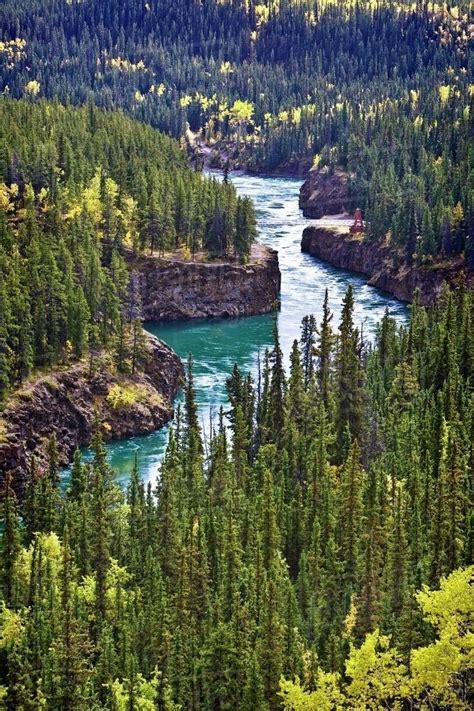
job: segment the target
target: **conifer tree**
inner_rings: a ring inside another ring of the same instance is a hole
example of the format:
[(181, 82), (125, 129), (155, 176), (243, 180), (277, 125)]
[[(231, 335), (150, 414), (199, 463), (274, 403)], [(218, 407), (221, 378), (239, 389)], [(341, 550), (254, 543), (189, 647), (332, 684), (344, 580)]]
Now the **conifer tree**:
[(9, 312), (9, 305), (7, 300), (3, 277), (0, 272), (0, 404), (5, 398), (10, 386), (10, 377), (12, 353), (8, 343), (8, 322), (10, 317)]
[(353, 312), (354, 302), (352, 285), (349, 285), (343, 303), (336, 360), (336, 377), (337, 385), (336, 396), (337, 400), (336, 413), (336, 427), (338, 450), (342, 454), (348, 451), (348, 432), (351, 438), (360, 439), (362, 432), (362, 424), (363, 408), (361, 382), (362, 375), (360, 367), (359, 352), (359, 334), (353, 323)]
[(7, 605), (11, 607), (16, 607), (16, 595), (15, 591), (17, 579), (16, 576), (16, 564), (20, 551), (21, 543), (20, 524), (15, 493), (12, 488), (11, 476), (8, 473), (5, 479), (5, 485), (3, 495), (3, 514), (4, 528), (2, 536), (2, 549), (1, 547), (3, 597)]
[(325, 408), (328, 410), (330, 405), (329, 399), (330, 387), (331, 363), (332, 354), (335, 338), (331, 326), (333, 315), (330, 311), (328, 303), (328, 291), (326, 288), (323, 309), (323, 315), (320, 327), (318, 331), (318, 339), (315, 351), (318, 359), (317, 374), (317, 379)]
[(271, 363), (271, 368), (269, 388), (269, 395), (267, 417), (267, 422), (266, 424), (270, 438), (277, 443), (281, 442), (279, 436), (283, 429), (284, 425), (284, 398), (286, 386), (283, 365), (283, 355), (280, 346), (276, 320), (274, 326), (274, 346), (270, 355)]
[(314, 316), (310, 315), (303, 318), (302, 322), (301, 339), (302, 353), (305, 387), (307, 389), (312, 378), (314, 369), (314, 356), (315, 340), (316, 326)]
[(360, 544), (362, 530), (364, 473), (359, 463), (360, 455), (360, 449), (356, 439), (351, 443), (348, 455), (341, 472), (340, 499), (339, 522), (340, 549), (343, 556), (344, 584), (346, 597), (345, 602), (348, 610), (350, 597), (360, 574), (361, 553)]

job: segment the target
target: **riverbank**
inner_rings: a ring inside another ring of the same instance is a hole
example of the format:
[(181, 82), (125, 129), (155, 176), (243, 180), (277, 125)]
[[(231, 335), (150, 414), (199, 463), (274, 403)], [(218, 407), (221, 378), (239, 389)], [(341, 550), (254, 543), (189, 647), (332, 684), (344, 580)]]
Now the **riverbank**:
[(444, 262), (439, 262), (425, 265), (409, 264), (402, 262), (397, 263), (396, 253), (387, 241), (380, 242), (367, 241), (360, 235), (352, 235), (349, 231), (349, 226), (352, 221), (341, 216), (333, 216), (324, 218), (304, 229), (301, 244), (301, 250), (336, 267), (358, 273), (368, 277), (368, 284), (377, 287), (403, 301), (410, 302), (413, 298), (414, 292), (419, 289), (421, 302), (427, 304), (433, 301), (440, 293), (444, 282), (454, 285), (473, 282), (473, 276), (466, 273), (462, 258)]
[(281, 281), (277, 252), (266, 246), (254, 243), (248, 264), (235, 263), (228, 261), (187, 261), (177, 258), (161, 258), (156, 256), (128, 255), (127, 260), (132, 282), (139, 295), (141, 317), (145, 321), (166, 321), (213, 317), (235, 317), (269, 313), (275, 310), (279, 296)]
[(116, 373), (110, 354), (100, 353), (92, 362), (85, 360), (68, 367), (31, 379), (11, 395), (0, 418), (0, 489), (6, 471), (12, 474), (14, 487), (20, 499), (23, 495), (28, 467), (35, 456), (39, 472), (44, 467), (48, 442), (52, 435), (56, 436), (60, 464), (65, 465), (70, 462), (76, 448), (88, 445), (98, 414), (104, 440), (118, 439), (151, 432), (164, 426), (173, 416), (173, 402), (184, 376), (181, 360), (167, 344), (147, 333), (145, 343), (147, 362), (143, 372), (128, 376)]
[[(363, 323), (366, 337), (371, 338), (387, 307), (399, 324), (406, 319), (406, 306), (378, 290), (366, 286), (365, 280), (355, 274), (342, 272), (301, 252), (301, 237), (304, 227), (308, 224), (298, 207), (298, 195), (302, 180), (291, 178), (265, 178), (239, 173), (230, 177), (240, 195), (249, 195), (254, 202), (257, 211), (259, 239), (262, 244), (278, 251), (280, 269), (282, 274), (281, 295), (281, 310), (277, 313), (281, 347), (287, 358), (293, 341), (300, 338), (300, 326), (302, 318), (312, 312), (317, 322), (321, 320), (325, 289), (328, 288), (335, 324), (339, 321), (341, 314), (341, 303), (348, 284), (353, 286), (355, 297), (354, 319), (357, 324)], [(216, 416), (221, 405), (225, 408), (227, 403), (226, 381), (236, 362), (243, 373), (251, 373), (257, 383), (258, 367), (266, 348), (272, 348), (273, 315), (269, 313), (246, 318), (208, 319), (196, 318), (150, 322), (145, 327), (167, 344), (184, 360), (191, 351), (193, 355), (194, 366), (193, 370), (199, 419), (204, 431), (208, 432), (210, 419)], [(167, 437), (166, 428), (160, 428), (138, 438), (132, 435), (112, 440), (108, 432), (106, 446), (108, 459), (117, 473), (117, 481), (125, 487), (137, 454), (144, 480), (154, 483), (166, 448)], [(48, 407), (56, 401), (48, 399)]]

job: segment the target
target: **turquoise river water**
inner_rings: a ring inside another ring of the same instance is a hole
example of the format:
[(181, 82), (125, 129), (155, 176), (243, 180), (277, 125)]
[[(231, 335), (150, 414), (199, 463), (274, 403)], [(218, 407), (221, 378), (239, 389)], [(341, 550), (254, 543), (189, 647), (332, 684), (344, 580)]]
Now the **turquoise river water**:
[[(298, 207), (298, 197), (301, 180), (289, 178), (250, 176), (243, 174), (235, 174), (230, 177), (238, 192), (253, 199), (257, 212), (260, 241), (278, 250), (282, 277), (281, 296), (281, 309), (278, 315), (279, 332), (283, 351), (287, 357), (293, 340), (299, 338), (301, 318), (310, 313), (320, 320), (325, 289), (329, 290), (330, 306), (335, 315), (332, 323), (337, 324), (340, 313), (341, 302), (348, 284), (353, 284), (355, 296), (355, 321), (369, 337), (387, 307), (391, 315), (399, 321), (406, 320), (407, 306), (386, 294), (367, 285), (364, 279), (352, 273), (336, 269), (301, 252), (300, 245), (303, 228), (312, 222), (303, 217)], [(204, 431), (209, 431), (209, 419), (226, 400), (225, 382), (235, 362), (245, 371), (255, 371), (258, 356), (272, 341), (272, 315), (263, 315), (236, 319), (199, 320), (190, 322), (148, 323), (146, 328), (167, 343), (185, 360), (190, 351), (193, 355), (196, 392)], [(155, 481), (167, 439), (167, 428), (151, 434), (107, 443), (108, 458), (122, 484), (127, 480), (137, 452), (142, 477), (146, 481)]]

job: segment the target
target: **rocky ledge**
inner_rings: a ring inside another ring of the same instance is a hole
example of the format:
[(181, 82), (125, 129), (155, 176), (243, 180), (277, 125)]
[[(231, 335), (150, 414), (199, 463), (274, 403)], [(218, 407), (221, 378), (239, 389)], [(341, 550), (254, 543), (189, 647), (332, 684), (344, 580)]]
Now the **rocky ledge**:
[(308, 173), (305, 181), (300, 189), (299, 204), (305, 217), (318, 219), (326, 215), (336, 215), (344, 212), (350, 207), (349, 192), (349, 178), (348, 174), (340, 170), (331, 171), (327, 168), (320, 169), (314, 166)]
[(105, 439), (119, 438), (151, 432), (161, 427), (173, 417), (172, 402), (182, 381), (183, 369), (180, 359), (170, 347), (147, 333), (148, 362), (143, 373), (132, 376), (119, 375), (113, 370), (109, 356), (100, 355), (96, 358), (91, 373), (90, 362), (83, 361), (68, 368), (49, 373), (27, 383), (12, 395), (0, 418), (0, 489), (4, 474), (11, 471), (18, 494), (22, 496), (28, 464), (34, 454), (40, 466), (44, 463), (47, 443), (52, 434), (56, 434), (61, 464), (70, 462), (75, 449), (89, 443), (96, 416), (99, 412)]
[(142, 317), (145, 321), (176, 320), (210, 317), (231, 317), (261, 314), (273, 311), (280, 292), (280, 276), (277, 252), (265, 246), (254, 244), (249, 264), (215, 261), (187, 261), (177, 258), (160, 258), (156, 256), (129, 256), (128, 260), (134, 286), (140, 296)]
[(467, 274), (461, 259), (421, 266), (402, 262), (396, 264), (393, 253), (388, 243), (367, 242), (362, 236), (350, 234), (347, 225), (348, 220), (341, 220), (339, 226), (336, 219), (331, 226), (327, 217), (320, 225), (309, 226), (304, 230), (301, 245), (302, 251), (310, 254), (337, 267), (364, 274), (369, 278), (368, 283), (385, 291), (404, 301), (411, 301), (415, 290), (419, 289), (422, 303), (428, 304), (440, 293), (444, 281), (451, 284), (472, 283), (474, 276)]

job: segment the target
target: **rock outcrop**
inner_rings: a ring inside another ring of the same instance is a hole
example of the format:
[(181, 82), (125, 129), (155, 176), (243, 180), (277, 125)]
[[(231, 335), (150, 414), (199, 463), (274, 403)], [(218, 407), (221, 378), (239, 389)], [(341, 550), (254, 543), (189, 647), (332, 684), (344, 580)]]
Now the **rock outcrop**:
[[(69, 462), (76, 448), (89, 443), (97, 411), (101, 422), (105, 439), (120, 438), (148, 433), (162, 427), (173, 415), (172, 403), (183, 377), (183, 369), (180, 359), (166, 344), (147, 334), (148, 362), (144, 373), (126, 377), (116, 374), (107, 355), (97, 356), (91, 376), (88, 362), (84, 362), (37, 377), (12, 394), (0, 418), (0, 489), (4, 472), (12, 472), (14, 485), (21, 497), (29, 462), (34, 454), (40, 467), (44, 464), (47, 443), (52, 434), (56, 434), (61, 465)], [(245, 265), (227, 262), (188, 261), (152, 256), (127, 257), (133, 288), (140, 306), (141, 316), (145, 321), (252, 315), (270, 312), (275, 308), (280, 289), (280, 277), (277, 252), (261, 245), (253, 245), (250, 262)]]
[(326, 215), (334, 215), (344, 213), (349, 207), (348, 178), (348, 174), (340, 170), (330, 171), (326, 168), (320, 169), (314, 166), (308, 173), (307, 177), (300, 189), (299, 204), (304, 216), (309, 218), (318, 219)]
[(447, 264), (435, 264), (423, 266), (410, 265), (405, 262), (396, 263), (390, 246), (386, 243), (377, 243), (365, 241), (361, 235), (351, 235), (347, 228), (311, 226), (304, 229), (301, 245), (302, 251), (310, 254), (337, 267), (364, 274), (369, 278), (368, 283), (394, 295), (398, 299), (411, 302), (415, 290), (419, 289), (422, 303), (428, 304), (440, 293), (443, 283), (455, 284), (473, 280), (472, 275), (468, 275), (461, 260), (454, 260)]
[(280, 277), (277, 252), (261, 245), (254, 245), (250, 262), (245, 265), (228, 262), (187, 261), (151, 256), (129, 257), (128, 261), (134, 286), (140, 297), (142, 318), (146, 321), (175, 320), (210, 317), (229, 317), (255, 315), (272, 311), (278, 299), (280, 288)]
[(102, 354), (96, 358), (91, 372), (89, 362), (83, 361), (63, 370), (58, 370), (30, 381), (13, 394), (0, 418), (0, 482), (6, 472), (12, 472), (15, 490), (22, 496), (28, 464), (34, 454), (40, 467), (44, 462), (48, 439), (55, 433), (61, 464), (68, 464), (75, 450), (89, 443), (97, 411), (100, 415), (104, 439), (118, 438), (147, 433), (162, 427), (173, 415), (172, 402), (183, 379), (183, 367), (181, 361), (171, 348), (147, 333), (148, 362), (144, 372), (131, 376), (121, 376), (114, 372), (109, 357)]

